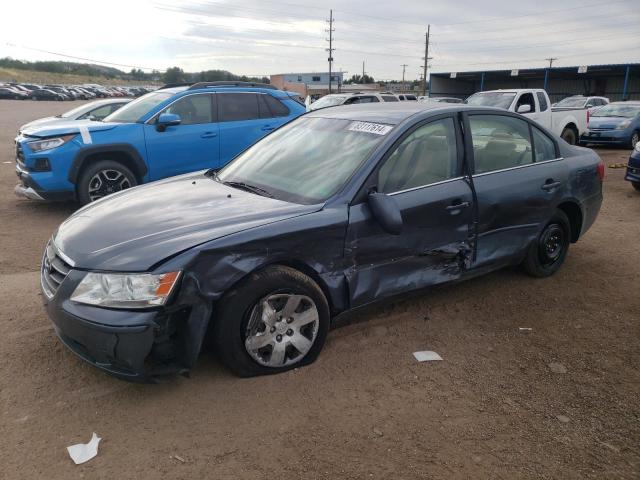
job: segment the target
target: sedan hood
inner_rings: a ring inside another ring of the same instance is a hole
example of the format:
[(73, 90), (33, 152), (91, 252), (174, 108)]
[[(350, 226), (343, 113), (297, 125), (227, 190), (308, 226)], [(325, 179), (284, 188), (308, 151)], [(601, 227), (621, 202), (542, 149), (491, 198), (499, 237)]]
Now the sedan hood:
[(614, 129), (620, 124), (627, 121), (631, 120), (630, 118), (620, 117), (609, 117), (591, 116), (589, 120), (589, 125), (587, 126), (591, 129)]
[(89, 132), (109, 130), (116, 127), (119, 123), (106, 123), (89, 120), (73, 120), (55, 119), (58, 120), (64, 120), (59, 122), (39, 124), (34, 122), (30, 124), (25, 125), (21, 132), (24, 135), (32, 137), (47, 137), (79, 133), (81, 128), (86, 128)]
[(200, 244), (251, 228), (320, 210), (321, 206), (299, 205), (265, 197), (226, 186), (200, 172), (198, 172), (131, 189), (89, 205), (78, 211), (61, 224), (54, 237), (55, 245), (77, 268), (114, 271), (147, 271), (162, 260)]

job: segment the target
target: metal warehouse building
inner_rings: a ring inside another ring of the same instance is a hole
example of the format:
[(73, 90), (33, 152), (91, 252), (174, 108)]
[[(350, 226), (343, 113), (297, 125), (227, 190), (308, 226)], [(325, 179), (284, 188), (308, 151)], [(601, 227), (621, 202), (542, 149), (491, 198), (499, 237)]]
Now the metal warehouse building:
[(464, 98), (476, 92), (486, 90), (524, 88), (544, 88), (554, 103), (567, 96), (580, 94), (602, 96), (608, 97), (612, 101), (640, 99), (640, 63), (599, 65), (548, 68), (462, 72), (434, 73), (430, 74), (429, 96), (447, 96)]

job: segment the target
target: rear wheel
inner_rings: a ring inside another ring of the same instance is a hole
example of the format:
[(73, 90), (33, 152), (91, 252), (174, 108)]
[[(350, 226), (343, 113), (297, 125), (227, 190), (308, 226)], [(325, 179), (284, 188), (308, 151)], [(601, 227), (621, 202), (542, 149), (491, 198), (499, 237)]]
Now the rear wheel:
[(562, 265), (567, 255), (570, 243), (571, 233), (570, 223), (568, 218), (564, 212), (558, 210), (547, 224), (535, 242), (533, 242), (522, 265), (527, 273), (532, 276), (541, 278), (553, 275)]
[(577, 140), (577, 133), (574, 129), (570, 127), (566, 127), (563, 131), (561, 135), (561, 138), (571, 145), (575, 145)]
[(632, 149), (636, 147), (637, 144), (640, 139), (640, 133), (637, 131), (633, 133), (630, 140), (630, 146)]
[(102, 160), (89, 165), (85, 168), (80, 176), (77, 186), (77, 193), (79, 201), (84, 205), (102, 198), (113, 193), (115, 193), (137, 185), (137, 180), (134, 174), (120, 162), (109, 160)]
[(251, 275), (238, 286), (230, 291), (219, 301), (213, 318), (215, 322), (212, 332), (213, 347), (222, 362), (235, 374), (242, 377), (278, 373), (313, 362), (321, 351), (328, 331), (330, 315), (327, 301), (321, 289), (311, 278), (292, 268), (281, 266), (272, 266)]

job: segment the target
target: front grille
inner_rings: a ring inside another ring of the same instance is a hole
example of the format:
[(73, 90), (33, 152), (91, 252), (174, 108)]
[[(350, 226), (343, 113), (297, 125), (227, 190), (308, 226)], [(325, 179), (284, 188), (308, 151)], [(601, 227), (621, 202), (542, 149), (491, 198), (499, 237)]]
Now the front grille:
[(41, 269), (41, 282), (44, 293), (50, 299), (54, 296), (61, 283), (66, 277), (71, 269), (71, 266), (64, 261), (59, 255), (57, 255), (51, 241), (47, 245), (43, 257)]
[(18, 164), (22, 167), (25, 167), (24, 156), (22, 148), (19, 142), (16, 142), (16, 160)]

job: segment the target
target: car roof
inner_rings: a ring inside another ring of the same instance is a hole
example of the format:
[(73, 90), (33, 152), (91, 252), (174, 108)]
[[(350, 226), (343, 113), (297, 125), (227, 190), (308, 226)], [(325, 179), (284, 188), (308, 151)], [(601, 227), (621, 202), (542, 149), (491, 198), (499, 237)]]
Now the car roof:
[(323, 118), (332, 118), (344, 120), (362, 121), (395, 125), (400, 123), (410, 117), (417, 114), (428, 111), (433, 111), (433, 113), (446, 113), (452, 111), (456, 112), (462, 109), (467, 110), (477, 109), (478, 107), (457, 104), (433, 103), (415, 103), (396, 102), (392, 103), (373, 103), (331, 107), (310, 111), (304, 117)]

